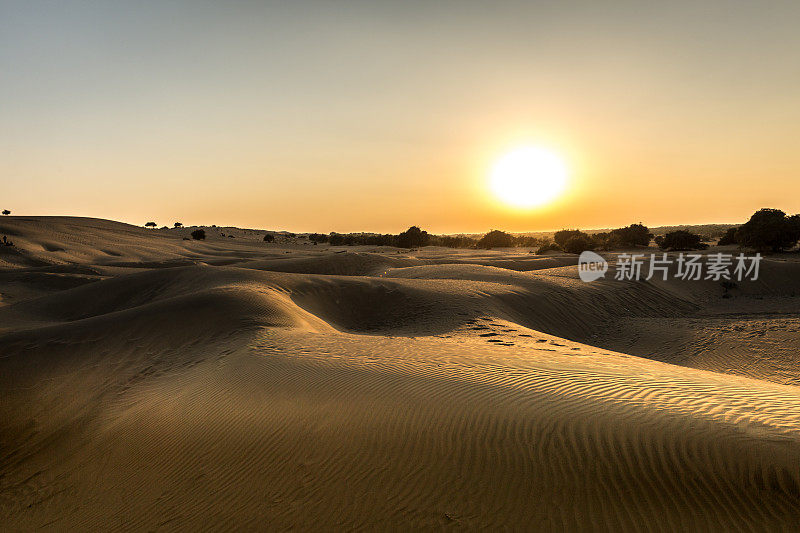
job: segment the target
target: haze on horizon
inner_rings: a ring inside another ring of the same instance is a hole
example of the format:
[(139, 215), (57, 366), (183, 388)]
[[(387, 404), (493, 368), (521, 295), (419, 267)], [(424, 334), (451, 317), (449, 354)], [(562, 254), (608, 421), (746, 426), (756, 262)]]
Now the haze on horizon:
[[(792, 213), (800, 211), (800, 35), (800, 5), (795, 2), (601, 3), (588, 1), (552, 3), (516, 2), (310, 2), (0, 2), (0, 166), (2, 205), (17, 214), (93, 216), (143, 224), (146, 220), (310, 231), (401, 231), (413, 223), (437, 233), (612, 227), (639, 221), (652, 225), (743, 221), (759, 207), (777, 207)], [(567, 193), (549, 206), (514, 210), (494, 200), (487, 187), (489, 168), (506, 151), (527, 143), (542, 144), (563, 155), (571, 172)]]

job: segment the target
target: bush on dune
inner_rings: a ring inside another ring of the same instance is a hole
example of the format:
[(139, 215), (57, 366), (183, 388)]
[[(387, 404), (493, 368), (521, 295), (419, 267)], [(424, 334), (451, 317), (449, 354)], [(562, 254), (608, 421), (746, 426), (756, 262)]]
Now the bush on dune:
[(583, 236), (588, 237), (586, 233), (576, 229), (575, 230), (563, 229), (555, 233), (553, 239), (557, 245), (563, 249), (567, 241), (573, 237)]
[(720, 246), (730, 245), (737, 244), (736, 233), (740, 227), (736, 226), (738, 227), (733, 227), (728, 229), (724, 235), (720, 238), (717, 244)]
[(510, 247), (514, 245), (515, 240), (513, 236), (505, 232), (498, 230), (492, 230), (482, 237), (476, 244), (477, 248), (486, 249), (508, 247)]
[(633, 224), (627, 227), (615, 229), (610, 232), (609, 239), (614, 245), (629, 246), (648, 246), (653, 236), (647, 227), (640, 223), (638, 224)]
[(562, 251), (561, 247), (557, 243), (553, 242), (543, 244), (536, 252), (536, 255), (542, 255), (548, 252), (558, 252)]
[(196, 230), (191, 232), (191, 237), (195, 240), (205, 240), (206, 236), (206, 232), (202, 229), (198, 229)]
[(459, 236), (446, 235), (442, 236), (430, 236), (429, 241), (429, 245), (453, 248), (474, 248), (477, 242), (475, 239), (465, 236)]
[(404, 232), (400, 233), (397, 237), (397, 246), (404, 248), (414, 248), (428, 245), (429, 241), (429, 236), (427, 232), (416, 226), (413, 226)]
[(593, 249), (608, 250), (611, 248), (612, 241), (610, 232), (600, 232), (591, 235), (590, 238), (592, 239)]
[(668, 250), (679, 251), (686, 250), (700, 250), (705, 249), (709, 246), (702, 242), (702, 236), (683, 230), (680, 230), (668, 233), (662, 238), (657, 238), (656, 242), (662, 250)]
[(579, 254), (587, 250), (591, 250), (595, 248), (597, 244), (595, 239), (586, 233), (576, 229), (572, 230), (565, 229), (559, 231), (554, 234), (554, 240), (556, 245), (562, 250), (568, 253)]
[(594, 242), (586, 233), (581, 235), (573, 235), (564, 243), (563, 249), (565, 252), (573, 254), (579, 254), (583, 252), (594, 248)]
[(767, 251), (778, 252), (793, 247), (800, 239), (800, 215), (787, 216), (783, 210), (764, 208), (753, 214), (749, 220), (736, 231), (735, 236), (738, 245), (761, 251)]
[(514, 237), (514, 245), (521, 247), (539, 247), (549, 243), (550, 241), (547, 239), (536, 237), (522, 235)]
[(263, 241), (269, 243), (275, 242), (274, 241), (275, 239), (273, 234), (267, 234), (263, 237)]

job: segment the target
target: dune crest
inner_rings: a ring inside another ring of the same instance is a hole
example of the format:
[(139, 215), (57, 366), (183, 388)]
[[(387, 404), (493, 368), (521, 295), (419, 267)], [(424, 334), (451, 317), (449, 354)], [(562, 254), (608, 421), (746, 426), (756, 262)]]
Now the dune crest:
[(0, 221), (19, 246), (0, 274), (0, 520), (8, 530), (386, 529), (639, 530), (790, 530), (800, 511), (800, 374), (796, 360), (797, 309), (794, 297), (778, 290), (784, 277), (791, 287), (800, 263), (765, 264), (763, 280), (724, 302), (710, 283), (690, 292), (669, 283), (579, 282), (572, 257), (442, 250), (348, 250), (298, 245), (268, 246), (253, 237), (186, 242), (181, 231), (146, 230), (95, 219), (16, 217)]

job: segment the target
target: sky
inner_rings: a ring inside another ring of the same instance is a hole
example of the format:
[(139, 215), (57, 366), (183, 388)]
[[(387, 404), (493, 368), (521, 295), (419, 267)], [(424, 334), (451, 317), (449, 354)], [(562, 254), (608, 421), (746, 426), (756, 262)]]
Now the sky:
[[(742, 222), (761, 206), (800, 212), (800, 2), (456, 1), (179, 1), (0, 1), (0, 207), (17, 214), (90, 216), (143, 224), (224, 225), (294, 231), (369, 231), (398, 233), (414, 223), (433, 233), (607, 228), (641, 221), (648, 225)], [(527, 144), (544, 147), (561, 155), (570, 173), (566, 193), (548, 205), (522, 209), (503, 204), (488, 189), (492, 164), (507, 152)]]

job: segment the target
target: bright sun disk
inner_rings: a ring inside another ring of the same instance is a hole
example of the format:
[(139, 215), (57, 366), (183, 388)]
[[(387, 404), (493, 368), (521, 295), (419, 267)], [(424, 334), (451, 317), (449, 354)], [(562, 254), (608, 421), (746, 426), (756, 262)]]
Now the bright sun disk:
[(519, 207), (536, 207), (549, 203), (560, 195), (566, 187), (567, 179), (567, 168), (562, 159), (555, 153), (545, 148), (530, 146), (517, 149), (506, 154), (495, 163), (491, 175), (490, 186), (495, 195), (508, 204)]

